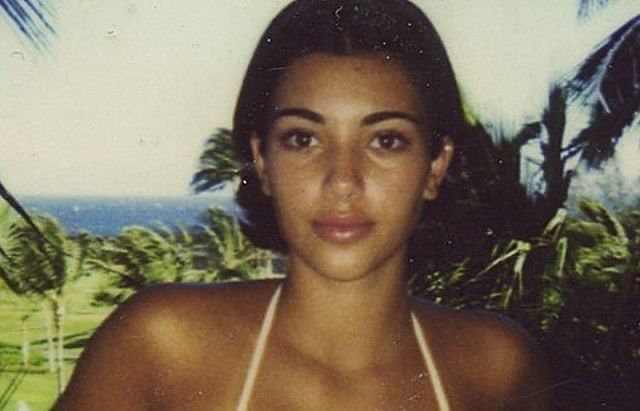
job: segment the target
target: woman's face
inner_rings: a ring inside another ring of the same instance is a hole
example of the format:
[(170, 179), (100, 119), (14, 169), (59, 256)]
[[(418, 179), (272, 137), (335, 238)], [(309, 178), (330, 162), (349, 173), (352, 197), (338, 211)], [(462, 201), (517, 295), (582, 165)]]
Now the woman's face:
[(275, 91), (264, 150), (260, 153), (258, 137), (252, 138), (252, 147), (264, 193), (272, 196), (280, 229), (288, 246), (293, 270), (308, 270), (327, 277), (343, 281), (358, 279), (374, 272), (384, 272), (385, 268), (404, 267), (407, 240), (413, 232), (423, 200), (435, 198), (453, 151), (450, 139), (445, 139), (444, 149), (435, 157), (428, 152), (430, 130), (424, 105), (405, 71), (399, 64), (376, 55), (343, 56), (312, 54), (296, 60), (287, 70)]

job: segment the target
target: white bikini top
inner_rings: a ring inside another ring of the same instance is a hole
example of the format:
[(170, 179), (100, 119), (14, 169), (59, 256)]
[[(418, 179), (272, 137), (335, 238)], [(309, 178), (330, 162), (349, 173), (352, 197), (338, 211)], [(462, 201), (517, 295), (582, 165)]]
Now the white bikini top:
[[(236, 408), (237, 411), (246, 411), (248, 406), (269, 334), (273, 324), (276, 310), (282, 288), (281, 284), (273, 294), (263, 319), (261, 327), (254, 350), (238, 404)], [(411, 316), (413, 329), (429, 376), (434, 390), (439, 410), (444, 411), (450, 411), (450, 409), (444, 388), (430, 350), (427, 344), (423, 331), (417, 318), (412, 311)]]

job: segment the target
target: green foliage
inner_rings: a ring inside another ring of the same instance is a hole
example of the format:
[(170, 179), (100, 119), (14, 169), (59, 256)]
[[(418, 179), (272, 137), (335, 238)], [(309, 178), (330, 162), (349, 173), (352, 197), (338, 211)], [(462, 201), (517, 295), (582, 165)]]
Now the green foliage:
[[(24, 370), (19, 371), (14, 373), (8, 382), (5, 387), (0, 387), (0, 409), (5, 409), (14, 394), (20, 385), (23, 381), (26, 374)], [(0, 377), (5, 371), (5, 366), (0, 362)]]
[(571, 253), (572, 273), (580, 283), (596, 286), (605, 287), (613, 292), (621, 278), (627, 272), (631, 257), (631, 251), (629, 247), (629, 240), (624, 229), (619, 221), (603, 207), (596, 203), (584, 200), (581, 204), (581, 208), (588, 218), (588, 221), (575, 221), (567, 226), (567, 235), (573, 240)]
[(503, 312), (525, 325), (541, 344), (551, 363), (559, 385), (554, 391), (559, 409), (591, 409), (597, 404), (604, 403), (627, 408), (640, 400), (636, 389), (640, 384), (640, 363), (638, 315), (640, 309), (640, 210), (629, 211), (622, 221), (597, 202), (584, 200), (579, 203), (584, 216), (569, 218), (564, 210), (560, 210), (539, 235), (526, 240), (505, 237), (497, 238), (490, 252), (470, 254), (463, 260), (439, 271), (426, 271), (413, 277), (409, 287), (413, 292), (459, 308), (480, 308)]
[(152, 229), (141, 226), (131, 226), (123, 229), (122, 233), (116, 237), (100, 240), (99, 246), (92, 249), (92, 254), (88, 260), (89, 266), (95, 271), (107, 274), (108, 284), (95, 295), (96, 302), (100, 304), (115, 304), (123, 302), (130, 295), (146, 286), (170, 282), (199, 281), (206, 279), (207, 273), (194, 267), (193, 262), (196, 251), (193, 236), (183, 228), (175, 231), (163, 226)]
[(260, 277), (267, 262), (273, 258), (270, 252), (256, 248), (242, 233), (237, 220), (227, 214), (219, 208), (213, 208), (208, 210), (206, 218), (207, 222), (204, 228), (210, 246), (209, 250), (212, 255), (212, 269), (216, 273), (215, 278), (219, 280), (237, 279), (244, 280), (256, 279)]
[(193, 175), (192, 184), (195, 192), (198, 193), (209, 190), (214, 191), (221, 188), (226, 183), (234, 181), (238, 176), (242, 165), (234, 151), (232, 135), (231, 130), (224, 128), (219, 128), (209, 136), (205, 143), (204, 150), (200, 156), (198, 171)]
[(174, 230), (167, 227), (150, 228), (138, 226), (126, 227), (121, 234), (113, 238), (97, 239), (99, 244), (90, 249), (91, 257), (87, 260), (93, 271), (103, 273), (108, 281), (95, 296), (96, 303), (110, 305), (120, 303), (135, 292), (149, 285), (173, 282), (203, 282), (256, 279), (262, 275), (265, 266), (271, 257), (269, 253), (253, 246), (241, 232), (237, 221), (219, 208), (209, 209), (204, 218), (204, 224), (191, 232), (181, 228)]
[(52, 357), (51, 363), (55, 363), (58, 391), (62, 391), (64, 378), (64, 334), (63, 329), (64, 303), (64, 287), (82, 274), (86, 254), (85, 249), (85, 236), (81, 235), (75, 240), (69, 238), (58, 221), (52, 217), (41, 215), (29, 216), (29, 219), (19, 218), (12, 211), (8, 211), (9, 204), (1, 203), (0, 208), (0, 242), (4, 251), (0, 258), (0, 277), (12, 292), (20, 296), (36, 298), (46, 301), (51, 314), (50, 327), (54, 333), (49, 335), (49, 353)]
[(18, 345), (0, 343), (0, 364), (3, 364), (5, 368), (13, 370), (27, 366), (33, 368), (41, 367), (47, 360), (44, 354), (39, 350), (33, 350), (30, 352), (27, 365), (23, 363), (23, 356), (21, 352), (21, 347)]
[[(11, 398), (7, 399), (7, 403), (0, 409), (7, 410), (17, 410), (24, 409), (25, 404), (31, 410), (47, 410), (51, 409), (52, 404), (57, 395), (55, 379), (54, 381), (47, 373), (25, 373), (22, 381), (16, 388)], [(0, 375), (0, 390), (9, 385), (16, 376), (15, 372), (6, 372)]]
[[(75, 243), (67, 239), (65, 231), (55, 219), (49, 216), (37, 215), (32, 218), (39, 231), (37, 233), (28, 223), (17, 217), (5, 203), (0, 203), (0, 246), (6, 253), (0, 257), (0, 277), (13, 292), (20, 295), (45, 297), (49, 298), (56, 293), (60, 293), (70, 272), (74, 277), (77, 273), (67, 266), (73, 259), (79, 257), (79, 252)], [(44, 235), (48, 241), (41, 241), (40, 234)]]

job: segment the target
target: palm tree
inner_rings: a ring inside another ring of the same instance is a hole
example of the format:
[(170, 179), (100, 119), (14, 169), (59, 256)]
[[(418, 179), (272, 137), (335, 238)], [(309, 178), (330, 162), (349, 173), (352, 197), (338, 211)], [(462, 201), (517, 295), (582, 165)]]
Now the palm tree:
[(270, 265), (275, 257), (269, 251), (256, 248), (242, 233), (236, 218), (229, 215), (219, 208), (208, 209), (204, 228), (210, 246), (209, 250), (213, 261), (213, 269), (218, 280), (239, 279), (244, 280), (255, 279), (264, 275), (268, 276), (272, 275)]
[[(44, 0), (0, 0), (0, 8), (7, 19), (18, 32), (28, 40), (31, 45), (41, 52), (47, 49), (49, 45), (49, 37), (56, 34), (52, 21), (55, 11), (53, 6), (50, 1)], [(38, 235), (37, 243), (47, 242), (46, 237), (42, 236), (38, 228), (25, 210), (15, 198), (0, 181), (0, 197), (6, 201), (31, 227)], [(5, 255), (4, 251), (0, 246), (0, 255)]]
[(538, 180), (538, 187), (528, 190), (535, 205), (535, 211), (539, 216), (541, 222), (546, 223), (564, 204), (567, 198), (570, 184), (575, 172), (565, 166), (571, 157), (564, 154), (563, 145), (567, 122), (567, 111), (566, 90), (560, 85), (555, 85), (551, 88), (547, 105), (539, 122), (526, 125), (513, 142), (518, 147), (517, 151), (537, 137), (542, 160), (539, 164), (539, 176), (525, 176), (531, 180), (523, 182), (527, 185), (532, 185), (532, 178)]
[[(37, 215), (33, 217), (33, 223), (38, 227), (38, 232), (12, 213), (8, 205), (4, 204), (0, 208), (0, 244), (5, 252), (0, 258), (0, 277), (10, 290), (17, 295), (41, 299), (47, 303), (53, 319), (53, 327), (56, 337), (56, 348), (50, 347), (50, 356), (55, 352), (55, 368), (59, 392), (61, 392), (64, 384), (64, 335), (63, 329), (65, 294), (65, 286), (83, 273), (85, 254), (81, 236), (77, 241), (70, 240), (61, 225), (52, 217)], [(47, 242), (42, 243), (40, 235), (47, 237)]]
[(242, 164), (234, 150), (232, 134), (231, 130), (224, 128), (219, 128), (206, 139), (204, 150), (200, 156), (199, 167), (192, 180), (192, 187), (196, 193), (207, 191), (215, 191), (222, 188), (226, 184), (233, 181), (239, 177)]
[[(535, 136), (539, 141), (541, 156), (540, 175), (525, 177), (540, 179), (543, 192), (536, 198), (542, 218), (547, 220), (565, 203), (570, 184), (575, 171), (566, 167), (572, 160), (589, 168), (598, 167), (613, 156), (618, 142), (626, 130), (635, 124), (640, 107), (640, 15), (630, 20), (609, 36), (573, 71), (551, 88), (548, 105), (540, 121), (527, 125), (519, 135)], [(566, 128), (568, 107), (575, 104), (590, 114), (589, 124), (573, 137), (567, 135)], [(521, 148), (532, 140), (515, 138), (514, 142)], [(584, 1), (585, 7), (594, 2)], [(606, 3), (596, 0), (597, 5)]]
[(577, 135), (564, 149), (566, 156), (578, 155), (590, 166), (596, 166), (613, 155), (616, 145), (623, 133), (634, 121), (636, 114), (640, 109), (640, 14), (630, 20), (608, 37), (577, 69), (574, 76), (567, 82), (566, 87), (569, 102), (576, 101), (589, 109), (591, 114), (590, 124)]
[(200, 281), (206, 280), (209, 273), (205, 270), (195, 268), (193, 262), (197, 252), (193, 236), (186, 230), (179, 228), (174, 231), (166, 227), (159, 227), (152, 229), (141, 226), (131, 226), (123, 229), (122, 233), (114, 238), (105, 240), (96, 253), (89, 258), (88, 263), (94, 270), (107, 274), (108, 284), (99, 291), (94, 297), (96, 303), (109, 305), (121, 303), (135, 292), (149, 285), (173, 282)]
[[(210, 249), (208, 253), (215, 256), (212, 269), (217, 273), (217, 279), (246, 279), (255, 278), (267, 267), (267, 276), (270, 275), (270, 267), (274, 256), (266, 250), (259, 250), (250, 243), (240, 230), (237, 220), (219, 208), (211, 208), (205, 216), (203, 228), (210, 244)], [(219, 190), (228, 184), (237, 183), (244, 167), (251, 166), (242, 163), (234, 148), (232, 131), (226, 128), (219, 128), (206, 139), (204, 150), (200, 156), (199, 169), (192, 178), (192, 187), (196, 193)]]
[[(26, 223), (37, 235), (36, 242), (41, 249), (45, 243), (49, 243), (50, 246), (56, 246), (51, 242), (49, 242), (47, 238), (42, 234), (40, 230), (26, 210), (6, 188), (0, 181), (0, 196)], [(0, 245), (0, 255), (5, 256), (6, 258), (6, 253)], [(4, 209), (3, 213), (7, 213), (9, 211)]]
[(203, 225), (190, 232), (181, 228), (173, 230), (166, 227), (149, 228), (140, 226), (126, 227), (118, 237), (106, 239), (97, 247), (87, 262), (93, 269), (106, 275), (108, 283), (94, 297), (95, 303), (111, 305), (120, 303), (137, 291), (153, 284), (192, 282), (206, 282), (245, 279), (254, 279), (264, 274), (264, 269), (270, 264), (272, 257), (269, 252), (255, 248), (241, 232), (236, 219), (216, 208), (208, 211)]

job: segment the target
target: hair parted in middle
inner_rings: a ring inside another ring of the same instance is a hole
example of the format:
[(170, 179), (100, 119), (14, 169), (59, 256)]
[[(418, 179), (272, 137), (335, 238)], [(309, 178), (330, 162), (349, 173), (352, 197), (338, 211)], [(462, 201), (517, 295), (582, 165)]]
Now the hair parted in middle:
[[(455, 139), (464, 134), (465, 123), (460, 95), (451, 65), (443, 45), (434, 27), (422, 11), (409, 1), (403, 0), (297, 0), (285, 7), (272, 21), (261, 38), (246, 72), (234, 114), (233, 133), (235, 148), (245, 165), (241, 171), (241, 183), (235, 198), (245, 213), (241, 226), (243, 231), (256, 246), (286, 253), (286, 246), (279, 231), (270, 197), (263, 194), (260, 183), (253, 167), (250, 140), (253, 135), (259, 136), (262, 146), (269, 129), (268, 119), (273, 110), (272, 97), (284, 72), (296, 59), (314, 53), (346, 56), (364, 54), (377, 54), (386, 59), (399, 63), (407, 72), (427, 108), (430, 135), (426, 136), (432, 155), (439, 153), (442, 135)], [(418, 222), (418, 229), (425, 225)], [(426, 218), (424, 211), (421, 220)]]

